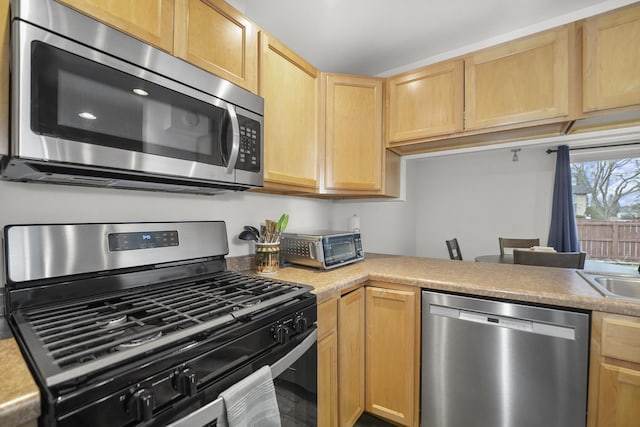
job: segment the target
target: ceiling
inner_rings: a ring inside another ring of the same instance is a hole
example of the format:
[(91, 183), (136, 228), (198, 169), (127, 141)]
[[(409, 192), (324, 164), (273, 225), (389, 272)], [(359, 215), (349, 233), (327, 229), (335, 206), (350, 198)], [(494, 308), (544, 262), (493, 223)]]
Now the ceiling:
[(231, 4), (321, 71), (385, 76), (392, 75), (407, 69), (455, 56), (487, 46), (590, 16), (631, 3), (638, 0), (381, 0), (226, 0)]

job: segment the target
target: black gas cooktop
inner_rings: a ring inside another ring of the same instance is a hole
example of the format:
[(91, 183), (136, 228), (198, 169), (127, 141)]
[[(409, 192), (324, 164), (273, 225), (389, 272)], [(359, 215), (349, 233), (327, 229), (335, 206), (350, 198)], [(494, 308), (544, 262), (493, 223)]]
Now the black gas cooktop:
[(220, 272), (199, 280), (190, 280), (165, 286), (144, 287), (81, 301), (18, 311), (14, 313), (15, 320), (41, 371), (45, 373), (47, 384), (51, 385), (97, 371), (140, 354), (164, 347), (204, 332), (210, 333), (223, 326), (242, 321), (243, 317), (255, 314), (309, 292), (309, 287), (232, 272)]

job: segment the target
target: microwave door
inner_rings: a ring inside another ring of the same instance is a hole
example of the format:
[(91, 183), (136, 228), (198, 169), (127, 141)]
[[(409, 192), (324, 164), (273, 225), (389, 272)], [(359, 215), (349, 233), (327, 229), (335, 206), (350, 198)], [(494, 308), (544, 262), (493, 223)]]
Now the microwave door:
[[(38, 161), (80, 165), (84, 167), (102, 168), (223, 182), (235, 182), (228, 172), (220, 145), (223, 139), (223, 123), (230, 110), (226, 102), (173, 80), (20, 21), (13, 21), (13, 36), (19, 48), (12, 51), (16, 72), (12, 73), (13, 86), (12, 151), (13, 156)], [(232, 137), (228, 161), (235, 152)]]

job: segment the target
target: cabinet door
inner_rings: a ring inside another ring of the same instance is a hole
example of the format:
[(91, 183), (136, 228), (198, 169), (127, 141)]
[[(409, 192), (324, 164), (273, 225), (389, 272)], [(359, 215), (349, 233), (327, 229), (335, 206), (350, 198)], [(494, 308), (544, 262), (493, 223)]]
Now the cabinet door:
[(583, 51), (583, 106), (585, 112), (603, 109), (640, 104), (640, 36), (640, 4), (610, 13), (594, 17), (586, 20), (583, 29), (584, 46)]
[(208, 71), (255, 93), (257, 92), (257, 64), (258, 46), (257, 41), (258, 33), (256, 25), (247, 19), (235, 9), (222, 0), (176, 0), (176, 26), (174, 50), (175, 55)]
[(338, 376), (337, 371), (337, 299), (335, 298), (318, 305), (318, 416), (318, 425), (323, 427), (327, 426), (332, 427), (338, 425), (338, 393), (337, 380)]
[(418, 296), (415, 291), (405, 291), (372, 287), (366, 287), (366, 411), (405, 426), (417, 425), (419, 370), (418, 360), (420, 352), (417, 339), (417, 312)]
[(400, 142), (462, 131), (463, 127), (463, 60), (455, 60), (428, 66), (412, 72), (401, 74), (388, 79), (388, 139), (391, 144)]
[(640, 371), (620, 367), (606, 364), (602, 364), (600, 372), (600, 383), (598, 409), (598, 427), (637, 427), (640, 419)]
[(172, 52), (173, 48), (174, 22), (174, 0), (147, 0), (125, 1), (115, 0), (58, 0), (59, 2), (67, 5), (104, 23), (120, 30), (144, 41), (168, 52)]
[(333, 190), (351, 190), (382, 191), (383, 157), (384, 149), (382, 131), (383, 109), (383, 79), (370, 78), (357, 76), (328, 74), (326, 78), (325, 169), (325, 188)]
[(320, 140), (318, 136), (319, 128), (319, 73), (315, 68), (275, 39), (261, 31), (260, 46), (260, 85), (259, 92), (265, 103), (264, 146), (264, 176), (266, 188), (300, 189), (304, 191), (317, 190), (319, 186)]
[(565, 116), (569, 114), (569, 87), (568, 83), (569, 69), (569, 27), (565, 26), (477, 52), (465, 58), (465, 129), (476, 129)]
[(337, 338), (337, 334), (334, 332), (318, 340), (318, 425), (323, 427), (326, 426), (338, 426), (337, 419), (338, 412), (337, 405), (338, 401), (337, 370), (337, 351), (338, 347)]
[(365, 372), (364, 368), (365, 358), (365, 338), (364, 333), (365, 323), (365, 292), (363, 287), (341, 297), (339, 301), (338, 322), (338, 382), (339, 404), (339, 426), (353, 426), (364, 410), (365, 400)]
[(0, 0), (0, 158), (4, 155), (8, 155), (8, 123), (9, 101), (9, 0)]

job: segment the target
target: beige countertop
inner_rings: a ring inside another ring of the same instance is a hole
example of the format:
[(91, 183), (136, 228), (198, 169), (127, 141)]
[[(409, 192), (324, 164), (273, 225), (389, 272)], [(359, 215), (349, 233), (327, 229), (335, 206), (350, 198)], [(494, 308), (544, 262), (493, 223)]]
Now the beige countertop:
[(18, 426), (36, 419), (40, 414), (40, 397), (39, 390), (24, 360), (16, 342), (14, 338), (0, 339), (0, 372), (2, 372), (2, 381), (0, 381), (0, 426)]
[(558, 306), (640, 316), (640, 303), (616, 298), (605, 298), (588, 284), (575, 270), (558, 268), (460, 261), (413, 257), (383, 256), (378, 255), (364, 261), (325, 272), (305, 267), (285, 267), (271, 277), (286, 281), (296, 282), (313, 286), (319, 303), (334, 295), (353, 289), (369, 280), (414, 286), (423, 288)]
[[(361, 286), (368, 281), (377, 281), (445, 291), (557, 306), (640, 316), (640, 303), (603, 297), (573, 270), (568, 269), (444, 260), (438, 259), (377, 255), (370, 255), (364, 261), (327, 271), (303, 267), (283, 267), (277, 274), (268, 276), (275, 279), (305, 284), (313, 286), (320, 303), (332, 297)], [(39, 392), (13, 338), (0, 340), (0, 371), (4, 373), (0, 388), (0, 426), (18, 425), (39, 416), (40, 410)]]

